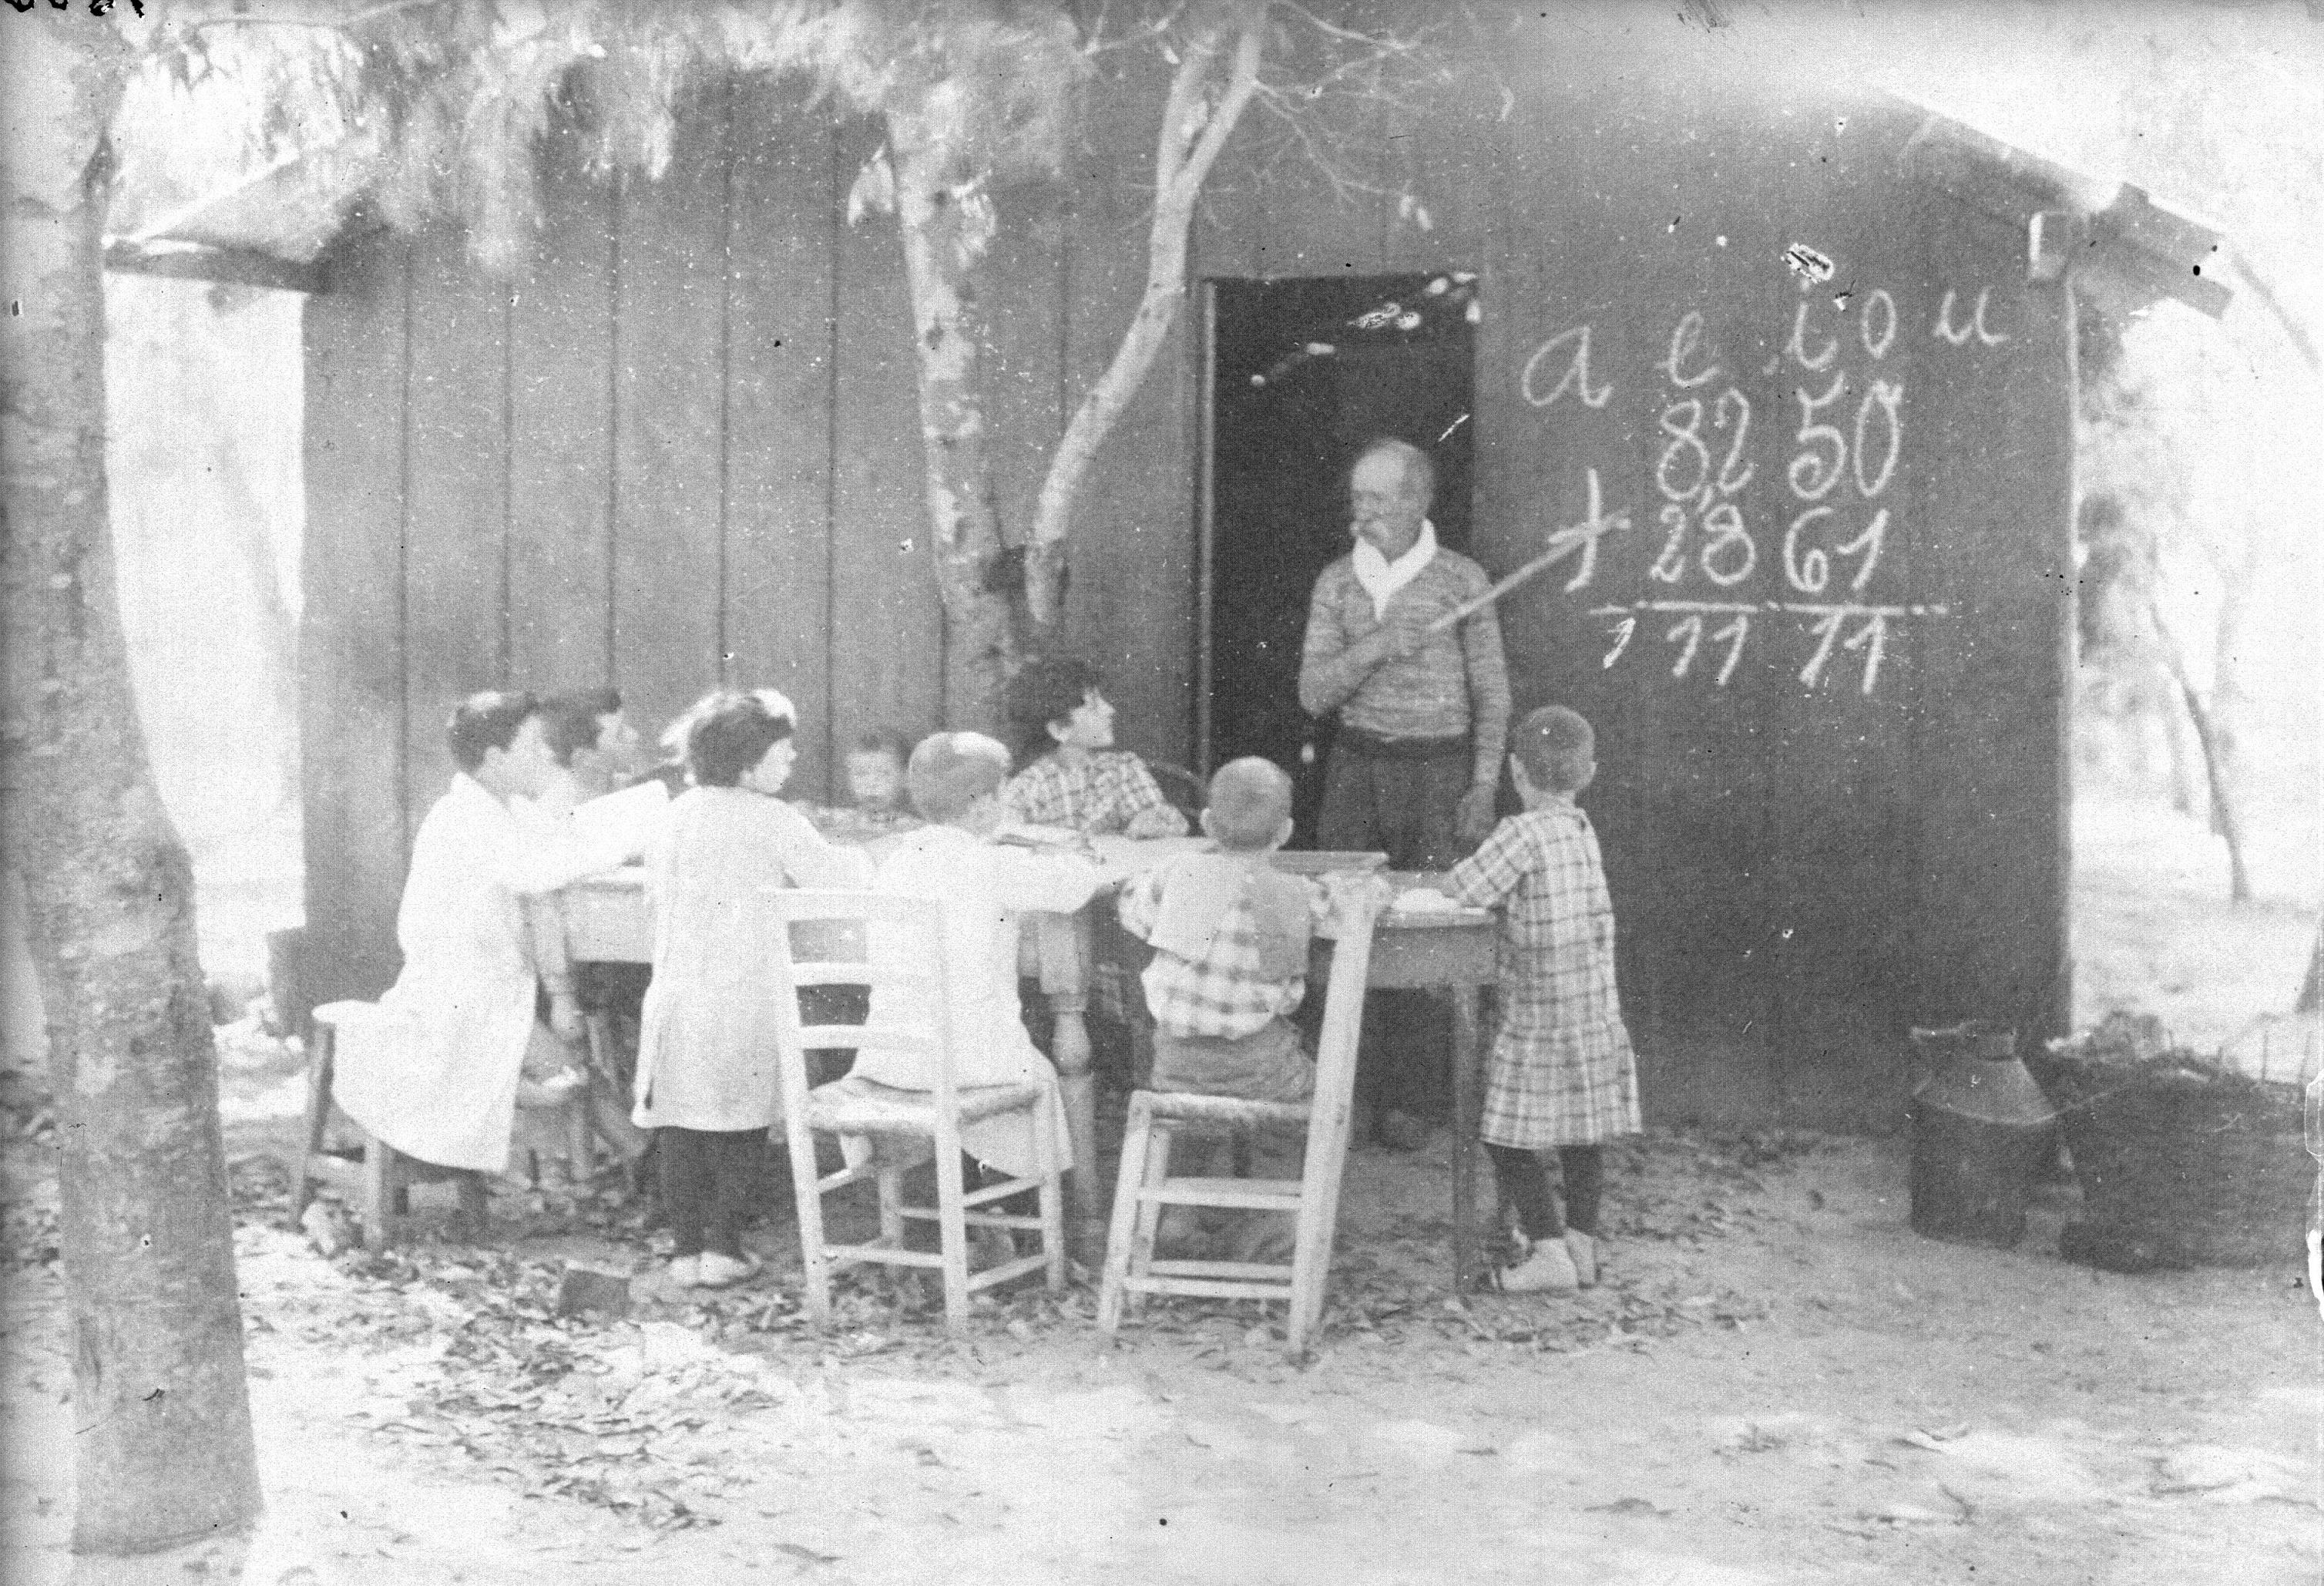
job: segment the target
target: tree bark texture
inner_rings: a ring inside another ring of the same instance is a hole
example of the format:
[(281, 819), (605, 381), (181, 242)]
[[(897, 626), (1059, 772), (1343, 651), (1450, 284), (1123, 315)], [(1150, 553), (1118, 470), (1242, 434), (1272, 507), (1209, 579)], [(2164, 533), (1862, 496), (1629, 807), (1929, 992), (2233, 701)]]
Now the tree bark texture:
[(1016, 652), (1010, 590), (1001, 577), (1003, 546), (990, 467), (981, 368), (987, 335), (978, 300), (978, 269), (992, 234), (995, 217), (982, 185), (963, 179), (936, 112), (891, 107), (888, 118), (895, 150), (896, 200), (912, 310), (927, 501), (945, 617), (944, 706), (947, 726), (991, 733), (1000, 725), (1001, 696)]
[(75, 1358), (76, 1550), (86, 1554), (133, 1554), (247, 1531), (261, 1509), (246, 1390), (213, 1045), (195, 946), (189, 862), (154, 791), (133, 697), (116, 602), (104, 469), (102, 232), (109, 122), (129, 60), (112, 23), (45, 9), (6, 19), (5, 134), (0, 142), (0, 183), (5, 183), (5, 395), (0, 565), (6, 613), (6, 715), (0, 765), (7, 839), (27, 883), (32, 946), (45, 997), (60, 1160), (65, 1296)]

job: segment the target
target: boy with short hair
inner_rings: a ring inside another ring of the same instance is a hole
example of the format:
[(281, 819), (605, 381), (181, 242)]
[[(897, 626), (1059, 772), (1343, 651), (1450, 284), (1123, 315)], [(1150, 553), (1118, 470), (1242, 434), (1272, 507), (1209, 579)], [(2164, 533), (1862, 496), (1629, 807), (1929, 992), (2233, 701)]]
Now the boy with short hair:
[[(1286, 774), (1267, 760), (1252, 757), (1231, 761), (1213, 775), (1201, 824), (1219, 851), (1180, 855), (1130, 881), (1117, 903), (1122, 927), (1155, 949), (1141, 979), (1155, 1023), (1152, 1088), (1274, 1102), (1301, 1102), (1312, 1096), (1314, 1070), (1291, 1019), (1305, 998), (1310, 936), (1358, 885), (1388, 890), (1385, 880), (1334, 876), (1323, 882), (1275, 871), (1267, 859), (1292, 833), (1292, 782)], [(1235, 1260), (1280, 1259), (1293, 1232), (1293, 1220), (1281, 1213), (1254, 1217), (1228, 1213)], [(1254, 1148), (1254, 1172), (1262, 1176), (1296, 1177), (1300, 1153), (1259, 1143)], [(1172, 1208), (1157, 1234), (1163, 1245), (1184, 1249), (1204, 1231), (1185, 1209)], [(1224, 1141), (1212, 1147), (1209, 1171), (1222, 1171), (1216, 1157)]]
[[(1573, 797), (1595, 778), (1594, 731), (1577, 712), (1552, 705), (1530, 712), (1510, 734), (1509, 771), (1526, 811), (1500, 822), (1476, 853), (1453, 866), (1447, 889), (1462, 903), (1502, 910), (1498, 973), (1501, 1022), (1491, 1054), (1481, 1134), (1505, 1201), (1513, 1204), (1530, 1249), (1501, 1275), (1504, 1292), (1569, 1292), (1597, 1280), (1603, 1139), (1640, 1131), (1634, 1053), (1620, 1011), (1614, 964), (1615, 924), (1597, 838)], [(1565, 1202), (1562, 1212), (1539, 1153), (1557, 1148)]]

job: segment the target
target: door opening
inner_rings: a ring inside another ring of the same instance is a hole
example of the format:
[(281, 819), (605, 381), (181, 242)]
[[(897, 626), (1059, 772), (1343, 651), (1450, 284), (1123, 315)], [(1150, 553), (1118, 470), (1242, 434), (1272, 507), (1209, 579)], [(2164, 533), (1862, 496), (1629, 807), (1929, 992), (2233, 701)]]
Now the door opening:
[(1204, 772), (1237, 756), (1263, 755), (1292, 772), (1297, 788), (1296, 846), (1312, 841), (1332, 724), (1307, 717), (1299, 705), (1296, 681), (1310, 594), (1318, 574), (1350, 548), (1345, 474), (1365, 443), (1388, 436), (1425, 448), (1436, 463), (1437, 484), (1430, 516), (1443, 548), (1467, 552), (1471, 521), (1475, 276), (1443, 273), (1266, 281), (1218, 280), (1208, 283), (1203, 596), (1197, 738)]

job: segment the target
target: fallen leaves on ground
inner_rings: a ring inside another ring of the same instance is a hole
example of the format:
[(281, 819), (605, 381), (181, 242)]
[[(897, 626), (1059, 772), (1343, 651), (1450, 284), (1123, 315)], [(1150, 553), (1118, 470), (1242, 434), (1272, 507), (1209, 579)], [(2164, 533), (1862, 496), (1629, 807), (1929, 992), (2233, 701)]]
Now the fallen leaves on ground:
[[(335, 1276), (331, 1283), (290, 1285), (252, 1313), (254, 1332), (284, 1329), (362, 1358), (373, 1391), (349, 1414), (383, 1440), (437, 1453), (454, 1452), (524, 1494), (587, 1502), (653, 1531), (716, 1525), (738, 1491), (770, 1473), (777, 1412), (816, 1383), (844, 1384), (847, 1366), (877, 1360), (884, 1370), (939, 1376), (981, 1371), (1064, 1339), (1095, 1343), (1093, 1294), (1029, 1287), (976, 1299), (964, 1333), (945, 1331), (939, 1288), (914, 1272), (850, 1272), (835, 1283), (829, 1326), (814, 1327), (779, 1258), (765, 1279), (731, 1291), (672, 1290), (651, 1277), (669, 1240), (612, 1172), (592, 1186), (498, 1187), (492, 1219), (499, 1248), (449, 1243), (423, 1222), (393, 1250), (346, 1249), (325, 1266), (287, 1221), (289, 1177), (270, 1156), (235, 1160), (230, 1173), (244, 1237)], [(1599, 1287), (1561, 1297), (1449, 1294), (1450, 1222), (1440, 1204), (1403, 1203), (1363, 1231), (1343, 1231), (1319, 1349), (1367, 1341), (1395, 1348), (1376, 1357), (1406, 1371), (1420, 1363), (1451, 1375), (1486, 1350), (1559, 1351), (1649, 1345), (1692, 1328), (1742, 1326), (1767, 1313), (1762, 1301), (1703, 1284), (1668, 1259), (1623, 1261), (1628, 1240), (1694, 1244), (1747, 1229), (1760, 1214), (1765, 1177), (1820, 1144), (1812, 1136), (1766, 1133), (1727, 1137), (1646, 1136), (1609, 1149), (1607, 1197), (1611, 1257)], [(1280, 1316), (1225, 1301), (1185, 1301), (1145, 1305), (1125, 1331), (1149, 1344), (1175, 1344), (1188, 1360), (1254, 1381), (1277, 1380), (1296, 1368), (1284, 1358)], [(628, 1319), (557, 1314), (565, 1259), (578, 1246), (611, 1270), (637, 1270)], [(12, 1251), (41, 1248), (11, 1226)], [(802, 1546), (801, 1562), (835, 1562)]]

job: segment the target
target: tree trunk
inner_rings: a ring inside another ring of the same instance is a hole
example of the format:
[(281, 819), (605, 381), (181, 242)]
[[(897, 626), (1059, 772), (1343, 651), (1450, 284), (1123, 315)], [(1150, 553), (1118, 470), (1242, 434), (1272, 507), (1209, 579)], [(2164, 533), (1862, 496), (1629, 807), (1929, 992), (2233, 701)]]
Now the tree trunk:
[(2233, 795), (2229, 750), (2224, 730), (2189, 673), (2180, 644), (2163, 619), (2159, 609), (2150, 604), (2150, 616), (2164, 663), (2177, 685), (2199, 741), (2206, 769), (2213, 831), (2225, 840), (2229, 855), (2231, 903), (2248, 903), (2252, 896), (2240, 820)]
[(284, 595), (271, 520), (249, 482), (241, 446), (229, 435), (212, 448), (213, 465), (236, 551), (243, 565), (264, 663), (278, 752), (274, 765), (276, 808), (287, 810), (297, 808), (302, 788), (300, 756), (300, 696), (298, 671), (298, 623)]
[(913, 314), (926, 495), (945, 616), (944, 712), (948, 727), (991, 732), (1000, 725), (1001, 696), (1016, 654), (1009, 585), (986, 443), (981, 365), (986, 335), (977, 295), (977, 269), (994, 229), (993, 213), (982, 185), (957, 180), (945, 138), (910, 110), (890, 110), (889, 122), (895, 146), (896, 200)]
[(8, 20), (5, 127), (0, 143), (8, 218), (0, 262), (5, 272), (5, 539), (0, 543), (6, 622), (5, 824), (27, 883), (32, 945), (46, 1004), (58, 1139), (65, 1296), (75, 1360), (76, 1552), (131, 1554), (246, 1532), (261, 1509), (247, 1397), (213, 1048), (193, 933), (190, 866), (153, 788), (134, 702), (115, 597), (104, 470), (102, 234), (107, 123), (120, 97), (128, 53), (110, 24), (48, 10)]
[(2191, 817), (2197, 813), (2198, 797), (2188, 740), (2191, 728), (2180, 702), (2179, 690), (2166, 666), (2155, 669), (2151, 688), (2142, 684), (2140, 710), (2147, 710), (2149, 699), (2156, 720), (2160, 723), (2167, 755), (2172, 804), (2175, 812)]

